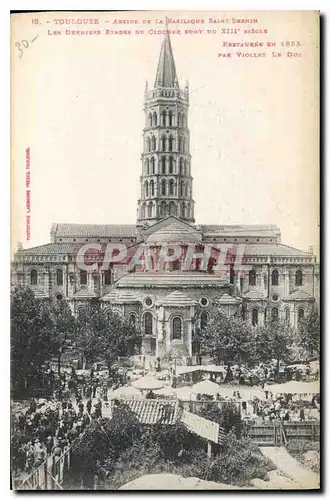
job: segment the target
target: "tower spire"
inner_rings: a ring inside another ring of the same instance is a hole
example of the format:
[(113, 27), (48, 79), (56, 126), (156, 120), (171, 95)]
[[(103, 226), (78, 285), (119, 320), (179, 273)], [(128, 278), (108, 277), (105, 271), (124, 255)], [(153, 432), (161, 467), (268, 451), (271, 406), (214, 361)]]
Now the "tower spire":
[(157, 69), (154, 87), (160, 87), (171, 88), (178, 87), (178, 82), (175, 65), (172, 47), (168, 30), (167, 19), (166, 20), (166, 32), (161, 48)]

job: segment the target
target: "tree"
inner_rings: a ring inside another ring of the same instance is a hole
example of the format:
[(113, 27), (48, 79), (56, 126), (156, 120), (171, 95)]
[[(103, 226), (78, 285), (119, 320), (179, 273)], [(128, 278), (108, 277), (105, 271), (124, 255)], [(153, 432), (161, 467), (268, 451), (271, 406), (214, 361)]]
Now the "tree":
[(141, 335), (137, 328), (133, 325), (125, 318), (111, 312), (105, 313), (97, 304), (91, 304), (79, 314), (77, 320), (77, 327), (76, 334), (77, 344), (80, 352), (90, 363), (105, 360), (108, 366), (109, 373), (113, 364), (118, 361), (118, 357), (123, 357), (132, 355), (138, 352), (141, 344)]
[(311, 356), (314, 352), (320, 355), (320, 319), (319, 315), (317, 311), (311, 311), (307, 316), (300, 321), (298, 328), (298, 344), (305, 349), (306, 349)]
[(49, 323), (49, 315), (43, 306), (42, 301), (35, 299), (33, 292), (29, 287), (23, 286), (17, 286), (11, 290), (11, 381), (13, 390), (16, 394), (21, 396), (25, 393), (30, 391), (40, 385), (42, 366), (51, 359), (51, 352), (49, 348), (51, 340), (52, 334)]
[(202, 354), (206, 354), (212, 356), (219, 362), (222, 360), (226, 362), (249, 362), (253, 357), (254, 351), (254, 347), (252, 330), (252, 326), (238, 317), (234, 316), (229, 317), (219, 312), (214, 316), (205, 329), (201, 333), (201, 350)]
[(291, 353), (290, 349), (294, 343), (295, 339), (294, 331), (286, 321), (279, 320), (267, 321), (266, 324), (260, 327), (255, 330), (255, 353), (257, 361), (268, 362), (274, 359), (276, 360), (276, 374), (278, 375), (281, 360), (285, 362), (290, 360)]
[(58, 374), (61, 377), (61, 359), (64, 352), (72, 349), (74, 345), (75, 323), (75, 319), (71, 312), (71, 310), (66, 301), (62, 300), (57, 300), (55, 301), (43, 301), (42, 308), (44, 310), (49, 322), (48, 327), (52, 333), (51, 336), (49, 348), (53, 356), (57, 358)]

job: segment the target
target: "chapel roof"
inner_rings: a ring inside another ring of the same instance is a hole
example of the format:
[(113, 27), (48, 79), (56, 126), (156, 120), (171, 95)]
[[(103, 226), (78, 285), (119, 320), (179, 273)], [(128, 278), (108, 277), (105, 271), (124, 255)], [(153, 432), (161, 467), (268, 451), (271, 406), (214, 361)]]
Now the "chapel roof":
[(185, 224), (183, 225), (178, 221), (174, 221), (169, 224), (161, 228), (157, 231), (149, 235), (146, 241), (148, 243), (170, 243), (174, 242), (191, 243), (196, 243), (201, 242), (202, 236), (198, 231)]

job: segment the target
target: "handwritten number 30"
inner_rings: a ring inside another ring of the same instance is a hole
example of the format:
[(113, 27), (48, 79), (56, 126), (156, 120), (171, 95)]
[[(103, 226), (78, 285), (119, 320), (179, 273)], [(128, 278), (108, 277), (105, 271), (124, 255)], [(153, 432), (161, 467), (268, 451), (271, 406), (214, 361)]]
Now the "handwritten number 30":
[(29, 42), (27, 40), (23, 40), (20, 42), (16, 42), (15, 45), (18, 49), (19, 53), (19, 57), (22, 57), (24, 51), (23, 48), (26, 49), (29, 47)]

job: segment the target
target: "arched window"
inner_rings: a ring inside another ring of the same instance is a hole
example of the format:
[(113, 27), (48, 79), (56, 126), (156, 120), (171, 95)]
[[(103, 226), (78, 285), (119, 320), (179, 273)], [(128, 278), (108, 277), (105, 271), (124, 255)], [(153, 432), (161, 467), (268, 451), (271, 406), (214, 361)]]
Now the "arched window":
[(36, 286), (38, 283), (38, 276), (37, 271), (33, 269), (32, 271), (31, 269), (30, 276), (30, 283), (32, 286)]
[(169, 195), (174, 195), (174, 188), (175, 188), (174, 184), (174, 180), (172, 179), (170, 179), (169, 184)]
[(155, 136), (152, 136), (151, 141), (151, 147), (152, 151), (155, 151), (156, 149), (156, 140)]
[(277, 321), (278, 319), (278, 308), (274, 307), (272, 310), (272, 321)]
[(164, 155), (161, 159), (161, 173), (165, 174), (166, 172), (166, 158)]
[(268, 275), (264, 275), (264, 279), (263, 277), (264, 283), (264, 288), (267, 288), (268, 283), (267, 276)]
[(149, 113), (148, 118), (148, 124), (150, 128), (152, 125), (152, 115), (153, 114)]
[(171, 135), (168, 140), (168, 149), (169, 151), (173, 151), (174, 147), (174, 139)]
[(175, 203), (171, 201), (169, 205), (169, 214), (171, 215), (175, 215), (177, 214), (176, 205)]
[(161, 149), (162, 151), (166, 151), (166, 137), (163, 135), (161, 138)]
[(83, 270), (81, 270), (80, 273), (80, 285), (87, 285), (87, 272)]
[(150, 218), (152, 217), (153, 205), (151, 201), (148, 206), (148, 217)]
[(187, 161), (185, 158), (184, 165), (184, 174), (185, 176), (188, 175)]
[(148, 197), (149, 190), (148, 189), (148, 183), (146, 180), (144, 184), (145, 197)]
[(257, 326), (258, 324), (258, 309), (253, 309), (252, 312), (252, 324), (253, 326)]
[(152, 179), (149, 184), (149, 186), (150, 196), (154, 196), (154, 180)]
[(151, 152), (151, 139), (149, 136), (147, 139), (147, 151), (150, 152)]
[(174, 166), (174, 161), (172, 155), (169, 159), (169, 174), (173, 174)]
[(166, 183), (165, 179), (162, 179), (161, 184), (161, 195), (165, 196), (166, 194)]
[(295, 276), (295, 285), (298, 286), (302, 286), (303, 282), (303, 277), (302, 272), (301, 270), (297, 270)]
[(184, 189), (184, 183), (182, 180), (180, 183), (180, 197), (184, 196), (183, 195)]
[(145, 162), (146, 174), (149, 175), (149, 158), (146, 158)]
[(230, 284), (234, 284), (234, 280), (235, 276), (234, 266), (232, 265), (230, 265)]
[(162, 126), (166, 126), (166, 111), (164, 110), (161, 114), (161, 124)]
[(145, 218), (145, 203), (143, 203), (141, 207), (141, 217), (142, 219)]
[(298, 322), (301, 322), (304, 318), (304, 310), (303, 308), (299, 308), (298, 313)]
[(168, 113), (168, 125), (171, 126), (172, 126), (173, 122), (172, 124), (173, 120), (173, 114), (171, 110)]
[(106, 285), (110, 285), (111, 283), (111, 271), (112, 270), (108, 269), (106, 271), (105, 269), (104, 276), (104, 284)]
[(157, 126), (157, 114), (155, 111), (153, 114), (153, 126)]
[(129, 318), (129, 323), (133, 326), (137, 325), (136, 324), (136, 314), (134, 313), (130, 313)]
[(146, 312), (144, 316), (144, 326), (145, 334), (148, 335), (152, 335), (153, 333), (153, 318), (151, 313), (150, 312)]
[(155, 172), (155, 159), (153, 156), (151, 159), (151, 174), (154, 174)]
[(172, 321), (172, 336), (173, 340), (181, 340), (182, 336), (182, 319), (179, 317), (174, 317)]
[(185, 127), (186, 125), (186, 117), (183, 113), (182, 115), (182, 119), (181, 121), (182, 127)]
[(251, 270), (250, 272), (249, 270), (249, 285), (252, 286), (256, 286), (256, 274), (255, 270)]
[(179, 171), (181, 176), (185, 175), (184, 174), (183, 160), (184, 159), (180, 158), (179, 163)]
[(177, 116), (177, 124), (179, 128), (181, 125), (181, 113), (179, 112)]
[(272, 271), (271, 278), (271, 284), (274, 286), (278, 286), (279, 278), (279, 272), (277, 270), (273, 270), (275, 271)]
[(185, 218), (186, 216), (186, 205), (184, 202), (182, 205), (182, 217)]
[(166, 215), (166, 204), (165, 202), (161, 202), (160, 209), (160, 215), (161, 217), (165, 217)]
[(183, 138), (182, 147), (183, 152), (186, 152), (186, 148), (187, 144), (186, 138)]
[(178, 151), (181, 152), (182, 152), (182, 138), (180, 135), (178, 142)]
[(287, 308), (285, 310), (285, 320), (286, 322), (290, 322), (290, 310), (291, 309)]
[(188, 183), (186, 183), (185, 186), (185, 190), (184, 191), (185, 197), (188, 197)]
[(205, 329), (207, 326), (208, 320), (208, 316), (206, 312), (202, 312), (200, 318), (200, 326), (201, 330)]
[(57, 286), (63, 286), (63, 270), (61, 269), (57, 269), (56, 276), (56, 280)]

